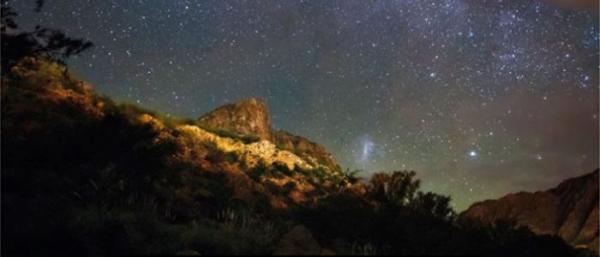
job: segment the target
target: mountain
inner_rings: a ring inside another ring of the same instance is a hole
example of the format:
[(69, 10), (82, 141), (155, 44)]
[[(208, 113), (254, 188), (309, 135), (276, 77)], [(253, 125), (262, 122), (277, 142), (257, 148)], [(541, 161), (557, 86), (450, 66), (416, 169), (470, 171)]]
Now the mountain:
[[(63, 65), (44, 58), (25, 57), (1, 77), (1, 140), (2, 256), (137, 256), (185, 254), (220, 255), (321, 254), (364, 255), (383, 254), (402, 255), (539, 256), (581, 256), (582, 250), (576, 250), (556, 236), (539, 236), (526, 229), (510, 227), (483, 227), (478, 224), (458, 224), (449, 197), (420, 191), (416, 172), (398, 171), (374, 174), (372, 178), (363, 180), (343, 172), (325, 148), (302, 137), (272, 129), (265, 102), (255, 99), (248, 99), (220, 107), (198, 119), (179, 118), (126, 103), (117, 103), (95, 91), (92, 86), (78, 79)], [(558, 191), (571, 192), (573, 187), (566, 187)]]
[(591, 173), (578, 177), (565, 180), (556, 187), (548, 190), (531, 193), (523, 192), (507, 195), (497, 200), (488, 200), (476, 203), (460, 215), (464, 218), (474, 219), (490, 224), (502, 219), (511, 219), (522, 225), (529, 227), (534, 233), (541, 234), (558, 235), (571, 244), (577, 247), (587, 248), (597, 250), (599, 237), (599, 226), (598, 222), (599, 216), (598, 208), (599, 202), (599, 171), (597, 169)]
[(250, 99), (243, 100), (233, 103), (224, 105), (202, 116), (198, 120), (199, 124), (210, 128), (235, 132), (240, 134), (251, 135), (267, 140), (271, 140), (272, 128), (268, 110), (265, 102), (256, 98), (248, 98)]
[[(92, 87), (68, 74), (62, 66), (50, 62), (27, 58), (12, 69), (11, 76), (2, 77), (2, 147), (13, 151), (3, 151), (3, 172), (9, 177), (19, 170), (28, 169), (29, 173), (51, 164), (51, 168), (40, 169), (77, 172), (78, 167), (126, 173), (123, 169), (137, 174), (142, 178), (147, 177), (147, 170), (182, 169), (196, 170), (189, 179), (200, 179), (203, 184), (207, 178), (198, 178), (198, 174), (223, 175), (225, 184), (232, 192), (232, 200), (239, 201), (252, 205), (264, 203), (273, 208), (284, 209), (294, 204), (307, 201), (346, 184), (346, 179), (331, 156), (323, 147), (298, 136), (286, 135), (294, 140), (285, 141), (282, 148), (273, 139), (267, 108), (263, 101), (251, 99), (223, 106), (195, 121), (169, 118), (165, 115), (128, 104), (116, 104), (109, 99), (96, 94)], [(212, 197), (202, 188), (199, 193)], [(327, 159), (323, 166), (318, 160)], [(191, 194), (201, 188), (193, 187)]]
[(303, 137), (295, 135), (282, 130), (273, 130), (271, 123), (268, 109), (266, 103), (260, 99), (256, 98), (247, 99), (224, 105), (202, 116), (198, 120), (198, 124), (202, 127), (217, 132), (250, 136), (269, 141), (273, 143), (281, 149), (289, 151), (301, 157), (313, 166), (323, 166), (329, 169), (334, 170), (339, 168), (333, 156), (322, 146)]
[(298, 155), (315, 164), (324, 166), (332, 170), (339, 170), (340, 168), (332, 154), (327, 151), (324, 147), (303, 137), (292, 134), (282, 130), (274, 131), (273, 130), (272, 137), (273, 142), (283, 149), (293, 152)]
[[(153, 226), (147, 222), (172, 226), (169, 231), (174, 231), (176, 224), (194, 224), (188, 231), (199, 225), (210, 236), (227, 235), (226, 224), (243, 222), (245, 230), (252, 229), (248, 234), (235, 234), (242, 242), (253, 242), (255, 236), (270, 235), (263, 240), (275, 240), (273, 227), (263, 227), (268, 221), (264, 217), (306, 204), (348, 187), (350, 179), (341, 171), (329, 153), (321, 146), (301, 137), (272, 131), (266, 106), (261, 100), (251, 99), (223, 106), (197, 120), (176, 118), (129, 104), (118, 104), (94, 91), (92, 86), (74, 77), (63, 65), (39, 58), (27, 57), (11, 68), (9, 75), (3, 75), (1, 84), (2, 102), (2, 201), (3, 253), (20, 253), (24, 255), (77, 255), (85, 243), (76, 238), (80, 231), (111, 230), (115, 233), (149, 233), (141, 231)], [(117, 240), (106, 246), (107, 255), (119, 255), (126, 251), (140, 253), (157, 253), (151, 249), (136, 249), (119, 246), (123, 241)], [(204, 253), (244, 253), (220, 246), (215, 250), (207, 245)], [(270, 248), (259, 245), (237, 247), (266, 250)], [(127, 223), (127, 232), (110, 226)], [(146, 243), (130, 242), (126, 245), (137, 247)], [(130, 221), (127, 215), (133, 212), (136, 218)], [(77, 247), (62, 248), (74, 242)], [(167, 244), (161, 240), (150, 244)], [(219, 244), (211, 239), (204, 243)], [(178, 237), (185, 235), (178, 232), (172, 235)], [(97, 240), (83, 235), (84, 240)], [(284, 139), (280, 145), (274, 138)], [(176, 243), (180, 245), (186, 241), (182, 239)], [(25, 215), (32, 212), (40, 215)]]

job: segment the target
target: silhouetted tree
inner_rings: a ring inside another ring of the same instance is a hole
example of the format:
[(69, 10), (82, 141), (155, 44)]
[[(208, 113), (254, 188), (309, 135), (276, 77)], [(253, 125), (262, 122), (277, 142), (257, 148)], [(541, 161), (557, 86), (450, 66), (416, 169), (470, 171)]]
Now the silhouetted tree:
[(362, 171), (360, 170), (351, 170), (348, 168), (343, 172), (345, 177), (348, 181), (349, 182), (353, 184), (358, 182), (360, 179), (361, 178), (357, 175)]
[(416, 198), (411, 202), (411, 206), (416, 212), (420, 213), (433, 216), (437, 218), (444, 219), (450, 219), (454, 217), (455, 213), (450, 205), (451, 198), (448, 196), (439, 195), (431, 192), (422, 193), (424, 192), (418, 192)]
[[(1, 21), (0, 30), (2, 39), (1, 48), (1, 69), (2, 75), (7, 74), (14, 65), (24, 57), (31, 56), (35, 57), (42, 56), (63, 64), (65, 59), (71, 56), (78, 54), (94, 45), (89, 41), (82, 39), (68, 37), (65, 33), (59, 30), (47, 28), (37, 25), (33, 31), (24, 31), (20, 29), (14, 18), (19, 15), (9, 6), (8, 2), (2, 2), (1, 11)], [(39, 12), (44, 4), (44, 0), (36, 0), (34, 11)]]
[(408, 172), (406, 171), (397, 171), (390, 173), (380, 173), (374, 174), (369, 182), (369, 193), (372, 198), (383, 204), (401, 207), (406, 205), (413, 200), (414, 196), (420, 185), (420, 181), (415, 178), (416, 173), (413, 171)]

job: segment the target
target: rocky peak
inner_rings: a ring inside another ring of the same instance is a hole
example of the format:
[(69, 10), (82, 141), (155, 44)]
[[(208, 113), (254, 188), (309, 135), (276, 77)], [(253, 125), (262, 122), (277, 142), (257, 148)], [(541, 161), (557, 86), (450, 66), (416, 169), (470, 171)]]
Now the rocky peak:
[(272, 135), (272, 139), (274, 143), (284, 150), (288, 150), (293, 152), (306, 159), (310, 162), (314, 164), (319, 164), (327, 167), (333, 170), (337, 168), (337, 164), (335, 160), (331, 154), (322, 146), (305, 138), (291, 134), (287, 132), (279, 130), (280, 131), (273, 131)]
[(322, 165), (332, 170), (337, 169), (337, 164), (334, 158), (324, 147), (305, 138), (280, 130), (276, 131), (271, 126), (269, 114), (267, 106), (265, 102), (256, 98), (250, 98), (222, 106), (200, 117), (197, 123), (206, 128), (216, 130), (223, 130), (240, 134), (256, 136), (262, 139), (270, 141), (281, 149), (289, 151), (299, 156), (315, 167)]
[(258, 136), (262, 139), (271, 140), (271, 123), (266, 103), (263, 100), (255, 98), (250, 98), (222, 106), (200, 117), (198, 121), (200, 124), (209, 128), (229, 131), (242, 134)]
[(485, 223), (492, 223), (500, 219), (512, 219), (521, 225), (528, 226), (534, 233), (558, 235), (568, 242), (575, 246), (597, 250), (599, 237), (598, 209), (599, 205), (599, 172), (597, 168), (594, 172), (578, 177), (565, 180), (556, 187), (549, 190), (532, 193), (524, 192), (508, 195), (496, 200), (488, 200), (474, 204), (461, 214), (461, 218), (477, 219)]

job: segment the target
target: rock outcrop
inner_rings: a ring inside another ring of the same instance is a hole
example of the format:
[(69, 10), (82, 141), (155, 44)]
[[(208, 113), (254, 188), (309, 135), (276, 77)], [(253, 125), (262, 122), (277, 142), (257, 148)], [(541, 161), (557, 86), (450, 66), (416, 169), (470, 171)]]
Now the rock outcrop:
[(280, 130), (275, 130), (272, 128), (267, 106), (265, 102), (256, 98), (250, 98), (222, 106), (202, 116), (198, 120), (198, 124), (206, 129), (250, 136), (255, 136), (263, 140), (267, 140), (271, 142), (279, 148), (293, 153), (299, 156), (305, 160), (311, 165), (316, 167), (323, 166), (331, 170), (337, 169), (337, 163), (331, 154), (322, 146), (305, 138)]
[(271, 140), (271, 124), (269, 115), (266, 104), (265, 102), (256, 98), (251, 98), (222, 106), (200, 117), (198, 121), (200, 125), (213, 129), (229, 131), (247, 135), (252, 135), (267, 140)]
[(272, 138), (273, 142), (281, 148), (293, 152), (302, 157), (315, 165), (322, 165), (332, 170), (338, 168), (335, 160), (332, 155), (322, 146), (303, 137), (297, 136), (284, 131), (279, 130), (272, 133)]
[(461, 218), (477, 219), (488, 225), (500, 219), (511, 219), (522, 225), (528, 226), (534, 233), (542, 234), (558, 235), (574, 246), (598, 250), (599, 226), (598, 222), (599, 216), (598, 208), (599, 204), (599, 172), (596, 170), (589, 174), (564, 181), (555, 188), (545, 191), (531, 193), (523, 192), (507, 195), (497, 200), (488, 200), (474, 204), (461, 214)]
[(280, 163), (287, 166), (288, 169), (293, 170), (296, 168), (305, 169), (313, 169), (314, 167), (306, 162), (304, 159), (288, 151), (278, 149), (274, 144), (267, 140), (261, 140), (247, 144), (239, 140), (220, 136), (204, 130), (197, 126), (184, 125), (177, 128), (179, 132), (187, 136), (198, 141), (198, 143), (214, 145), (216, 151), (220, 151), (226, 153), (232, 153), (239, 157), (238, 161), (248, 168), (252, 168), (261, 163), (269, 166), (275, 163)]

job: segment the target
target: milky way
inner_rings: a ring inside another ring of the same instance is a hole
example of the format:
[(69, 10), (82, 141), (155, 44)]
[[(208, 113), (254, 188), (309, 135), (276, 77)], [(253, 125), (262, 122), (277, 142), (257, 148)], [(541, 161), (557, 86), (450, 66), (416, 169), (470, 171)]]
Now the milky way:
[(456, 209), (462, 209), (474, 201), (499, 196), (516, 191), (545, 189), (565, 178), (589, 172), (598, 166), (598, 56), (599, 30), (597, 13), (583, 9), (570, 9), (537, 1), (408, 1), (82, 1), (49, 1), (40, 14), (31, 13), (34, 0), (12, 3), (21, 14), (18, 21), (31, 27), (36, 23), (63, 29), (70, 35), (87, 38), (95, 43), (95, 48), (69, 62), (71, 69), (102, 92), (120, 101), (132, 102), (178, 116), (195, 117), (225, 103), (253, 96), (267, 100), (275, 126), (309, 138), (326, 146), (344, 167), (364, 170), (364, 175), (383, 170), (416, 170), (426, 189), (453, 196)]

